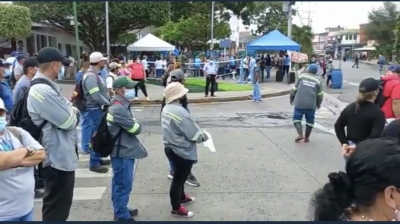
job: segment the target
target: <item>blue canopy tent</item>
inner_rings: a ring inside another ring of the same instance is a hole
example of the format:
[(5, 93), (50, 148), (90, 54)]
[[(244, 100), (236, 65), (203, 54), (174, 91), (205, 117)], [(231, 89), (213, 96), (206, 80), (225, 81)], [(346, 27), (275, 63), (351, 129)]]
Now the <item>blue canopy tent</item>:
[(278, 51), (281, 50), (300, 51), (301, 46), (277, 30), (274, 30), (266, 35), (259, 38), (251, 42), (246, 46), (246, 50), (274, 50)]

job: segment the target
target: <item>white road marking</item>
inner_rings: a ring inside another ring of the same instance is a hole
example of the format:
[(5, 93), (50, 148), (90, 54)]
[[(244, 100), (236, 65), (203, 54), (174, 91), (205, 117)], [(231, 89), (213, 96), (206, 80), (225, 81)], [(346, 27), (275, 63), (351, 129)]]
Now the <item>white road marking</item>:
[[(105, 187), (85, 187), (79, 188), (81, 187), (76, 187), (74, 190), (73, 201), (92, 200), (100, 200), (102, 197), (107, 188)], [(36, 199), (33, 201), (38, 202), (42, 202), (42, 199)]]
[(343, 82), (353, 86), (359, 86), (359, 84), (357, 83), (350, 82), (346, 80), (343, 81)]

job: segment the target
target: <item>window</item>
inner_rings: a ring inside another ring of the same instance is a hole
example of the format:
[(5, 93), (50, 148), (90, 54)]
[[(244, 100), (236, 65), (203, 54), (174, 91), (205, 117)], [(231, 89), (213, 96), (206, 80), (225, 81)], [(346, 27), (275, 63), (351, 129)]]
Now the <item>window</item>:
[(42, 47), (41, 48), (47, 47), (48, 45), (47, 38), (49, 37), (45, 35), (41, 35), (41, 45)]
[(359, 35), (355, 34), (353, 36), (354, 41), (355, 40), (357, 40), (357, 36)]
[(58, 43), (58, 48), (61, 52), (62, 50), (62, 44), (60, 43)]
[(49, 46), (52, 47), (57, 47), (57, 38), (53, 36), (49, 36)]
[(66, 54), (71, 54), (72, 53), (72, 49), (71, 45), (67, 44), (66, 45)]

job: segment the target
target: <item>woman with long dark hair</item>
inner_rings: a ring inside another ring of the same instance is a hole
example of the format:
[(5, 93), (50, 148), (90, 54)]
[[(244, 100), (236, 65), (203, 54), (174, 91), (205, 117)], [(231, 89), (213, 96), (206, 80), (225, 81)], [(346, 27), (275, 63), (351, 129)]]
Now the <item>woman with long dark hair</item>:
[(397, 140), (379, 138), (364, 141), (357, 145), (357, 149), (351, 154), (346, 164), (346, 172), (333, 172), (328, 175), (329, 181), (323, 187), (316, 191), (312, 197), (310, 207), (310, 218), (314, 221), (400, 221), (400, 178), (399, 174), (400, 170), (400, 146)]

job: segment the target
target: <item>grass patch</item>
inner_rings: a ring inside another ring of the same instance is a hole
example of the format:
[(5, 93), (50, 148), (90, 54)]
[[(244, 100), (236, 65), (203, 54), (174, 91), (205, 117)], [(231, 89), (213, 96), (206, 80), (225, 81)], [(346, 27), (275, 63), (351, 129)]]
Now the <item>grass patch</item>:
[[(191, 93), (195, 93), (204, 92), (205, 84), (205, 79), (201, 78), (188, 78), (190, 79), (186, 79), (184, 84), (186, 88), (188, 88)], [(246, 84), (242, 84), (223, 82), (218, 82), (217, 80), (218, 84), (218, 91), (222, 92), (225, 91), (241, 91), (252, 90), (252, 86)], [(158, 80), (151, 79), (147, 80), (148, 85), (149, 84), (158, 85), (162, 85), (162, 83)]]

